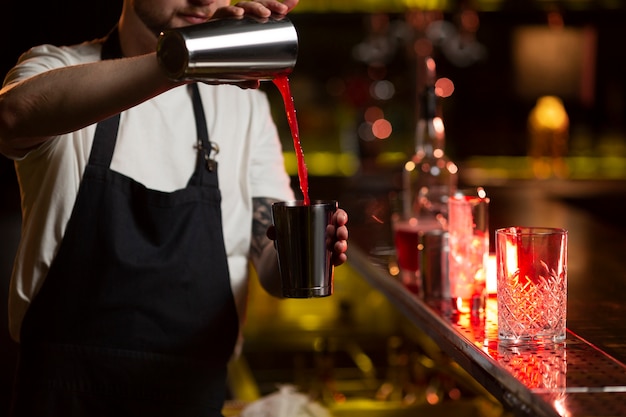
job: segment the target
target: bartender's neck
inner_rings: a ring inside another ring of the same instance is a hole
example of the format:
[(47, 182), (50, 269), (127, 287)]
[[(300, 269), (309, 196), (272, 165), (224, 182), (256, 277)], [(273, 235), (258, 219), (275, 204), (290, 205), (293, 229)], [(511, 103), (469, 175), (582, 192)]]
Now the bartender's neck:
[[(123, 55), (127, 57), (142, 55), (150, 53), (156, 50), (157, 37), (139, 18), (133, 11), (124, 10), (119, 20), (118, 25), (120, 44)], [(124, 5), (125, 8), (131, 6), (127, 6), (129, 2), (125, 2)]]

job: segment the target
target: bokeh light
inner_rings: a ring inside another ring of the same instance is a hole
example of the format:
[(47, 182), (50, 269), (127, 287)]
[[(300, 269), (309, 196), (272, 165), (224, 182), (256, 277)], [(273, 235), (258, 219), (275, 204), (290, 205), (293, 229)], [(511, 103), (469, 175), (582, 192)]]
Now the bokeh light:
[(372, 131), (374, 136), (379, 139), (387, 139), (391, 135), (392, 131), (392, 125), (388, 120), (384, 119), (377, 119), (372, 125)]
[(435, 84), (435, 94), (440, 97), (444, 98), (449, 97), (453, 94), (454, 90), (454, 83), (448, 78), (442, 77), (437, 80)]
[(371, 96), (376, 99), (381, 100), (388, 100), (392, 98), (395, 93), (395, 89), (394, 84), (387, 80), (379, 80), (381, 81), (374, 82), (371, 87), (370, 92)]

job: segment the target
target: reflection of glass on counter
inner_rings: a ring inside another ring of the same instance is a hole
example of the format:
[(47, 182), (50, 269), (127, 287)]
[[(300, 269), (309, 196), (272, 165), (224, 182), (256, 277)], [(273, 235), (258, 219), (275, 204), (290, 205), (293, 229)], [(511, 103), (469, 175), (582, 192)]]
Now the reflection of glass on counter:
[(565, 343), (556, 343), (554, 344), (536, 344), (520, 346), (509, 346), (499, 345), (496, 358), (499, 363), (526, 386), (534, 392), (548, 397), (551, 403), (555, 404), (555, 409), (564, 416), (568, 415), (565, 410), (561, 410), (559, 405), (563, 403), (566, 391), (566, 382), (567, 364)]

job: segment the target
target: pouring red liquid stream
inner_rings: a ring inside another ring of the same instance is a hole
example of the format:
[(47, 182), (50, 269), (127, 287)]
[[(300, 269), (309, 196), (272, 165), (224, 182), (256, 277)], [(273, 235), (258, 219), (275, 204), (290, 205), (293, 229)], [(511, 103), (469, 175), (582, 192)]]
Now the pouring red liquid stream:
[(280, 76), (273, 79), (273, 83), (277, 86), (282, 96), (284, 102), (288, 123), (290, 127), (297, 159), (299, 183), (300, 183), (300, 188), (303, 194), (304, 205), (310, 205), (310, 202), (308, 188), (308, 171), (304, 160), (304, 156), (300, 141), (299, 131), (293, 97), (291, 93), (289, 81), (286, 76)]

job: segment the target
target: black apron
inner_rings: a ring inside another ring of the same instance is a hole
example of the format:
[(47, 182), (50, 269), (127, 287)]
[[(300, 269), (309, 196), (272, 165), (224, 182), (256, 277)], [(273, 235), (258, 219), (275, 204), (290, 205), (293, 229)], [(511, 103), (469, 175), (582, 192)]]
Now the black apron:
[[(185, 188), (170, 193), (153, 190), (109, 168), (115, 146), (120, 114), (98, 124), (90, 156), (64, 237), (44, 283), (26, 313), (21, 330), (20, 356), (16, 378), (13, 411), (15, 417), (105, 417), (215, 417), (219, 416), (226, 396), (226, 365), (233, 351), (238, 332), (238, 319), (231, 289), (223, 237), (216, 165), (210, 154), (211, 149), (198, 88), (194, 83), (191, 88), (198, 135), (198, 156), (196, 169)], [(119, 41), (114, 30), (103, 47), (103, 59), (120, 56)]]

